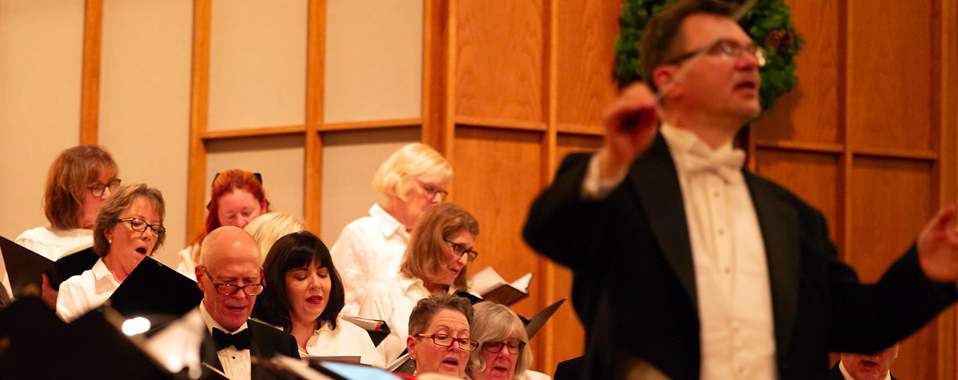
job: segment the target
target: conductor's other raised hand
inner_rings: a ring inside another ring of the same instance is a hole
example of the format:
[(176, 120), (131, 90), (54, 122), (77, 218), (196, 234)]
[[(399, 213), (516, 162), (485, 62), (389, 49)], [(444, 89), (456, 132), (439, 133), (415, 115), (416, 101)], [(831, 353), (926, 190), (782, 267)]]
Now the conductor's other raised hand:
[(949, 225), (955, 218), (956, 210), (954, 205), (949, 205), (940, 209), (936, 216), (927, 224), (918, 237), (917, 248), (921, 267), (925, 275), (930, 279), (941, 282), (955, 282), (958, 278), (958, 229)]
[(659, 119), (659, 104), (655, 95), (645, 84), (637, 83), (625, 88), (618, 98), (606, 108), (603, 114), (603, 122), (606, 134), (605, 142), (599, 151), (599, 157), (600, 177), (605, 178), (611, 178), (626, 168), (651, 145), (654, 139)]

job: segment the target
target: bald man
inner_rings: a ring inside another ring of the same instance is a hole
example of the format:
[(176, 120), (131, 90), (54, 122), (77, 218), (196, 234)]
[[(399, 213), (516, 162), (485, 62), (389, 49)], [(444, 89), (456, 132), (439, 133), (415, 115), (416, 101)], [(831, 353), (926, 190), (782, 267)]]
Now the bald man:
[(299, 358), (295, 339), (290, 335), (272, 327), (249, 319), (257, 295), (262, 293), (264, 286), (258, 246), (252, 237), (242, 229), (230, 225), (215, 230), (204, 239), (201, 249), (202, 254), (201, 263), (195, 268), (196, 282), (205, 295), (199, 309), (210, 334), (204, 342), (202, 359), (204, 363), (222, 372), (230, 378), (238, 380), (255, 380), (276, 379), (271, 373), (251, 366), (251, 356), (268, 358), (278, 354)]

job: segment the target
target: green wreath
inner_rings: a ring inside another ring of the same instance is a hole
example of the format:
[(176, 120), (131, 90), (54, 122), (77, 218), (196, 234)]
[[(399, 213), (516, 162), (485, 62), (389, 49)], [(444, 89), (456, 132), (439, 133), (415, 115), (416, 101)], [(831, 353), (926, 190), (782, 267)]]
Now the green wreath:
[[(745, 15), (739, 22), (755, 43), (765, 47), (767, 55), (767, 63), (760, 71), (761, 78), (760, 95), (762, 109), (767, 110), (771, 108), (778, 97), (793, 89), (796, 83), (794, 58), (799, 51), (802, 40), (794, 28), (789, 9), (783, 0), (759, 0)], [(641, 80), (641, 63), (639, 59), (638, 45), (642, 32), (650, 18), (660, 12), (676, 0), (625, 0), (622, 5), (622, 14), (620, 18), (620, 33), (615, 45), (616, 57), (615, 77), (622, 86)], [(731, 2), (741, 4), (745, 0), (731, 0)]]

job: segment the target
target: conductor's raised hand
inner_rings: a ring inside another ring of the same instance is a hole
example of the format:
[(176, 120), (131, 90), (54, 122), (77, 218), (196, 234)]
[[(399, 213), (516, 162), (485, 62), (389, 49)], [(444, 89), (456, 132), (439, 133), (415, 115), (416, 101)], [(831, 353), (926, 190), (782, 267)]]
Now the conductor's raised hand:
[(958, 278), (958, 229), (949, 225), (955, 218), (956, 210), (954, 204), (942, 208), (921, 232), (918, 238), (917, 247), (920, 265), (925, 275), (930, 279), (941, 282), (955, 282)]
[(605, 178), (611, 178), (628, 166), (652, 144), (655, 135), (660, 113), (658, 100), (654, 94), (645, 84), (636, 83), (623, 90), (619, 97), (604, 110), (603, 117), (603, 122), (606, 134), (605, 141), (599, 152), (600, 177)]

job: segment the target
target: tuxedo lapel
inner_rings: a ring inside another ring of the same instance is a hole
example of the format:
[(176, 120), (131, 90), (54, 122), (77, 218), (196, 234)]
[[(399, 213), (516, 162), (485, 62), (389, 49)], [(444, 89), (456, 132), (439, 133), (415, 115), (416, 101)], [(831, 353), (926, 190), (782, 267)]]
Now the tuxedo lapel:
[[(768, 270), (774, 314), (776, 340), (779, 351), (789, 347), (797, 310), (800, 265), (799, 238), (796, 233), (801, 227), (798, 217), (794, 210), (781, 200), (774, 197), (763, 181), (753, 174), (745, 172), (746, 181), (753, 201), (763, 238), (767, 259)], [(779, 352), (780, 357), (787, 353)]]
[(690, 241), (682, 194), (677, 172), (664, 138), (658, 133), (652, 145), (646, 153), (634, 163), (631, 169), (630, 177), (637, 193), (639, 201), (646, 214), (648, 223), (665, 258), (685, 289), (693, 304), (697, 306), (696, 286)]
[(216, 345), (208, 329), (205, 333), (205, 337), (201, 345), (201, 361), (211, 366), (221, 372), (223, 372), (223, 367), (217, 354)]

